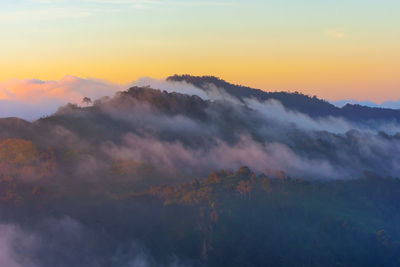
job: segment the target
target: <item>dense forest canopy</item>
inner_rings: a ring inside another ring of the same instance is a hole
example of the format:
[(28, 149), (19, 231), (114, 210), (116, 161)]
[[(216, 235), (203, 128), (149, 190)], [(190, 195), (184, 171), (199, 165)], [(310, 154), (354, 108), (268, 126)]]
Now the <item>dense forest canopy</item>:
[(214, 77), (172, 76), (167, 82), (194, 86), (208, 95), (205, 99), (198, 96), (143, 87), (132, 87), (113, 96), (60, 107), (56, 113), (33, 122), (12, 118), (0, 119), (0, 248), (0, 262), (12, 266), (400, 266), (400, 208), (399, 204), (400, 182), (398, 178), (400, 158), (399, 111), (352, 106), (337, 108), (322, 100), (297, 93), (270, 93), (231, 84)]

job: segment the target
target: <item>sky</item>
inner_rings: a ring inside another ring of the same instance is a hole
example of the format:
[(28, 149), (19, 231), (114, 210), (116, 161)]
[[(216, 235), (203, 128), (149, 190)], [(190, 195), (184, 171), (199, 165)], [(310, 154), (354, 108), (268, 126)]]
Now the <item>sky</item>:
[[(38, 79), (44, 81), (62, 81), (65, 76), (106, 80), (114, 83), (127, 84), (141, 77), (163, 78), (173, 74), (214, 75), (234, 83), (247, 85), (269, 91), (297, 91), (331, 100), (349, 99), (379, 103), (399, 100), (400, 72), (400, 0), (327, 0), (323, 1), (317, 0), (0, 0), (0, 82), (6, 84), (13, 80)], [(0, 94), (0, 100), (6, 97)]]

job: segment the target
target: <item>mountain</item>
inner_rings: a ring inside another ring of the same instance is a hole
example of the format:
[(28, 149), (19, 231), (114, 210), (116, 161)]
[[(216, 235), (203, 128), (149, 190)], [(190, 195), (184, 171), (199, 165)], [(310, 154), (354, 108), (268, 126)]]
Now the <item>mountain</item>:
[[(221, 99), (213, 101), (175, 92), (171, 93), (147, 87), (134, 87), (110, 97), (96, 100), (93, 106), (81, 107), (71, 104), (62, 107), (54, 114), (31, 123), (16, 119), (0, 119), (0, 141), (10, 137), (30, 140), (44, 150), (49, 147), (55, 149), (56, 155), (63, 155), (80, 147), (86, 156), (105, 162), (102, 167), (112, 164), (115, 159), (141, 162), (177, 180), (205, 174), (219, 168), (233, 169), (245, 164), (257, 171), (262, 171), (266, 168), (282, 169), (292, 175), (306, 176), (311, 179), (336, 179), (358, 177), (366, 170), (381, 174), (397, 175), (397, 165), (393, 163), (397, 158), (396, 150), (400, 141), (397, 125), (381, 123), (378, 119), (372, 119), (366, 123), (353, 123), (339, 119), (325, 118), (313, 119), (301, 113), (294, 114), (272, 106), (244, 105)], [(373, 110), (362, 107), (356, 109), (367, 109), (366, 114), (374, 118)], [(116, 151), (110, 154), (110, 147)], [(170, 151), (175, 151), (171, 157)], [(319, 104), (324, 101), (316, 100)]]
[[(154, 266), (158, 267), (189, 266), (400, 266), (400, 241), (400, 181), (398, 177), (400, 162), (400, 128), (398, 124), (382, 122), (378, 110), (355, 106), (356, 112), (362, 109), (370, 120), (366, 122), (289, 111), (279, 104), (245, 100), (254, 95), (266, 100), (270, 95), (281, 97), (289, 105), (299, 104), (286, 99), (302, 101), (298, 108), (308, 108), (306, 103), (322, 109), (331, 105), (321, 100), (298, 94), (264, 92), (232, 85), (209, 77), (238, 96), (236, 101), (222, 98), (210, 99), (147, 87), (133, 87), (109, 97), (98, 98), (91, 106), (65, 105), (52, 115), (30, 122), (15, 118), (0, 119), (0, 266), (4, 257), (19, 263), (15, 266)], [(193, 78), (197, 86), (213, 91), (212, 86), (196, 82), (204, 78)]]
[(340, 109), (327, 101), (320, 99), (315, 96), (311, 97), (297, 92), (293, 93), (285, 92), (266, 92), (261, 90), (239, 85), (235, 85), (213, 76), (174, 75), (167, 78), (167, 81), (174, 82), (185, 82), (193, 85), (207, 92), (212, 90), (212, 86), (219, 88), (221, 88), (231, 96), (242, 102), (246, 99), (254, 98), (260, 101), (266, 101), (272, 99), (280, 101), (285, 108), (306, 114), (314, 118), (330, 116), (341, 117), (354, 121), (382, 120), (389, 121), (400, 121), (400, 110), (396, 110), (385, 108), (369, 107), (356, 104), (347, 104)]

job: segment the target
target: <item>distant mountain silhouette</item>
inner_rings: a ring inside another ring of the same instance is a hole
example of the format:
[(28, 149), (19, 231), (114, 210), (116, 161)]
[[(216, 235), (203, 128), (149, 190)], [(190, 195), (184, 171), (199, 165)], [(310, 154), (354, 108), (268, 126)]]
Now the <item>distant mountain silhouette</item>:
[(207, 92), (212, 89), (209, 85), (224, 89), (228, 94), (242, 102), (247, 98), (254, 98), (260, 101), (264, 101), (272, 99), (280, 101), (285, 108), (304, 113), (312, 117), (324, 117), (328, 116), (343, 117), (353, 121), (384, 120), (391, 121), (393, 120), (400, 121), (400, 110), (384, 108), (379, 108), (363, 106), (355, 104), (348, 104), (341, 108), (337, 107), (330, 103), (315, 96), (311, 97), (301, 93), (296, 92), (292, 93), (286, 92), (268, 92), (240, 85), (231, 84), (219, 78), (212, 76), (173, 75), (167, 78), (167, 81), (180, 82), (184, 81), (185, 82), (193, 85)]

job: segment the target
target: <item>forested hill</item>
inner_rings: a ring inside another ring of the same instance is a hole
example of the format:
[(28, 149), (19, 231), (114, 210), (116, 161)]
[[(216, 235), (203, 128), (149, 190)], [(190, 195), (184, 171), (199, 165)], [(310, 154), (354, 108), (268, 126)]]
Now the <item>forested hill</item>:
[[(393, 124), (382, 123), (377, 120), (372, 120), (367, 123), (352, 123), (347, 120), (329, 118), (316, 120), (308, 118), (301, 114), (295, 114), (266, 105), (260, 108), (257, 104), (247, 106), (220, 100), (212, 101), (184, 94), (162, 91), (146, 87), (132, 87), (126, 91), (120, 92), (113, 97), (108, 97), (96, 100), (92, 106), (82, 107), (71, 104), (62, 107), (54, 114), (31, 123), (16, 118), (0, 119), (0, 141), (8, 138), (29, 140), (44, 150), (51, 147), (60, 152), (73, 151), (78, 147), (85, 147), (85, 151), (102, 161), (113, 162), (115, 157), (131, 159), (160, 168), (166, 168), (173, 179), (178, 176), (183, 179), (207, 173), (217, 169), (226, 169), (237, 168), (241, 165), (246, 165), (257, 171), (263, 171), (267, 165), (272, 165), (277, 169), (282, 169), (291, 174), (321, 179), (338, 179), (359, 177), (364, 170), (397, 176), (400, 157), (396, 149), (400, 147), (399, 127)], [(172, 158), (169, 151), (175, 151)], [(114, 150), (111, 154), (109, 146)]]
[[(30, 123), (14, 117), (0, 120), (0, 266), (97, 266), (153, 266), (157, 267), (250, 266), (400, 266), (400, 179), (400, 125), (376, 120), (356, 123), (339, 118), (311, 118), (300, 113), (289, 112), (276, 103), (258, 103), (251, 101), (245, 105), (221, 99), (203, 99), (198, 96), (158, 90), (147, 87), (133, 87), (114, 96), (96, 99), (92, 105), (67, 104), (51, 115)], [(2, 263), (2, 252), (11, 251), (21, 264), (13, 265)], [(333, 107), (324, 101), (301, 95), (285, 93), (324, 106)], [(374, 119), (376, 109), (368, 109), (362, 113)], [(253, 90), (231, 86), (238, 90)], [(255, 90), (262, 96), (269, 94)]]
[(285, 92), (268, 92), (252, 88), (245, 86), (232, 84), (214, 76), (202, 76), (180, 75), (175, 75), (167, 78), (167, 81), (178, 82), (182, 82), (183, 81), (193, 85), (207, 92), (207, 91), (212, 90), (212, 86), (224, 89), (228, 94), (241, 101), (247, 98), (254, 98), (260, 101), (264, 101), (274, 99), (279, 101), (287, 108), (296, 111), (304, 113), (312, 117), (324, 117), (328, 116), (343, 117), (352, 121), (369, 120), (384, 120), (391, 121), (393, 120), (400, 121), (400, 110), (396, 110), (383, 108), (376, 108), (350, 104), (345, 105), (343, 108), (339, 108), (326, 101), (315, 96), (311, 97), (297, 92), (293, 93)]

